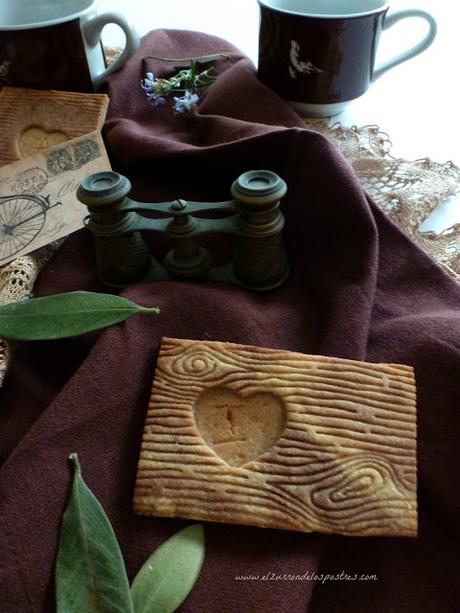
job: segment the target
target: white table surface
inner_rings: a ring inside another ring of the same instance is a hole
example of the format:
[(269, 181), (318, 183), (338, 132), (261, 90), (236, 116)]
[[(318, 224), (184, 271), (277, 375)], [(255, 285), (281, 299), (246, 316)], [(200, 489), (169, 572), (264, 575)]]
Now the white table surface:
[[(437, 162), (451, 161), (460, 166), (460, 133), (459, 122), (460, 98), (460, 3), (456, 0), (393, 0), (390, 10), (417, 7), (429, 12), (437, 19), (438, 35), (431, 47), (420, 55), (384, 74), (367, 93), (333, 119), (349, 126), (375, 124), (383, 131), (389, 134), (393, 145), (392, 154), (410, 160), (428, 157)], [(259, 12), (257, 0), (232, 0), (228, 2), (216, 0), (98, 0), (99, 12), (117, 10), (125, 14), (141, 35), (155, 28), (169, 28), (195, 30), (219, 36), (233, 43), (257, 64)], [(382, 33), (377, 62), (400, 52), (421, 38), (426, 28), (425, 22), (412, 18)], [(443, 203), (423, 228), (439, 230), (460, 221), (460, 196)], [(122, 44), (123, 37), (115, 26), (108, 26), (104, 32), (104, 42), (110, 45)]]

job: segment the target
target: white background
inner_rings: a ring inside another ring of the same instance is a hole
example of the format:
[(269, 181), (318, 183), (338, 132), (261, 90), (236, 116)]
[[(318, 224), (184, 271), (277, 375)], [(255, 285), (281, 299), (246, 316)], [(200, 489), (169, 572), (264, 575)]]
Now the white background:
[[(438, 35), (432, 46), (425, 52), (383, 75), (362, 98), (355, 102), (341, 115), (336, 118), (346, 125), (376, 124), (390, 135), (393, 145), (392, 154), (410, 160), (428, 157), (438, 162), (453, 161), (460, 166), (460, 131), (459, 124), (460, 94), (460, 2), (456, 0), (394, 0), (390, 5), (390, 11), (408, 8), (419, 8), (430, 12), (438, 21)], [(259, 12), (257, 0), (127, 0), (98, 0), (99, 12), (117, 10), (125, 14), (141, 35), (158, 28), (188, 29), (214, 34), (230, 41), (257, 63)], [(420, 39), (427, 27), (422, 20), (410, 19), (398, 24), (382, 34), (377, 62), (400, 52)], [(445, 204), (435, 227), (447, 226), (460, 219), (460, 198)], [(104, 41), (109, 44), (121, 44), (124, 38), (112, 25), (104, 31)]]

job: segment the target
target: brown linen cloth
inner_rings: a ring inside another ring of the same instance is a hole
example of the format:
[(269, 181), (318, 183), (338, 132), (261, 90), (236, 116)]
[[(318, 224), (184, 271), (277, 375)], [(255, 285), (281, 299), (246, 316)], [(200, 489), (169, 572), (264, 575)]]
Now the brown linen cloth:
[[(139, 316), (100, 333), (63, 341), (19, 344), (6, 384), (0, 394), (0, 451), (3, 462), (0, 472), (0, 610), (4, 613), (54, 610), (53, 570), (60, 523), (71, 479), (66, 457), (78, 451), (86, 480), (107, 511), (120, 542), (131, 580), (156, 545), (190, 522), (133, 516), (131, 502), (143, 424), (161, 336), (220, 340), (372, 361), (399, 362), (415, 366), (418, 389), (418, 437), (420, 534), (418, 539), (330, 537), (206, 523), (207, 550), (204, 566), (196, 587), (180, 609), (189, 612), (342, 612), (358, 613), (458, 611), (460, 599), (458, 575), (460, 352), (460, 288), (394, 226), (364, 194), (348, 164), (323, 136), (305, 129), (298, 115), (257, 80), (251, 63), (226, 42), (207, 36), (175, 31), (156, 31), (145, 38), (140, 50), (108, 84), (111, 101), (105, 135), (115, 168), (128, 175), (134, 184), (133, 198), (159, 200), (177, 198), (216, 200), (228, 198), (230, 184), (242, 171), (264, 168), (276, 171), (290, 186), (283, 205), (287, 221), (285, 235), (292, 272), (287, 284), (275, 291), (262, 295), (224, 284), (155, 283), (130, 287), (121, 293), (143, 305), (160, 305), (161, 316)], [(185, 57), (226, 50), (231, 58), (218, 64), (219, 79), (204, 95), (196, 115), (190, 119), (174, 118), (170, 108), (152, 110), (138, 84), (145, 71), (168, 75), (172, 67), (143, 56)], [(97, 289), (92, 242), (84, 230), (70, 237), (39, 278), (37, 295), (80, 289)], [(311, 581), (314, 573), (357, 575), (357, 579)], [(239, 575), (266, 575), (266, 579), (238, 581)], [(276, 579), (276, 575), (304, 575), (304, 580)], [(151, 247), (159, 253), (164, 243), (154, 237)], [(361, 574), (377, 576), (376, 580), (359, 580)]]

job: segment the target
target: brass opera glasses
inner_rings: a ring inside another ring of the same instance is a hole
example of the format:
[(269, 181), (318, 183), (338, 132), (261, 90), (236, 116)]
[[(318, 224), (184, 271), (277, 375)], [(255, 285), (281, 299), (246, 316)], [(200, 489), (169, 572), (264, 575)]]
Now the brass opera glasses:
[[(264, 291), (276, 288), (286, 280), (289, 272), (281, 231), (284, 225), (284, 218), (278, 204), (287, 191), (286, 183), (272, 171), (259, 170), (243, 173), (231, 186), (232, 200), (214, 203), (186, 201), (181, 199), (163, 203), (139, 203), (128, 198), (132, 185), (127, 178), (114, 172), (99, 172), (84, 179), (77, 192), (78, 199), (90, 210), (85, 224), (95, 237), (98, 273), (100, 279), (105, 285), (121, 287), (134, 283), (168, 279), (187, 280), (226, 281), (254, 290)], [(198, 241), (203, 235), (216, 233), (234, 235), (233, 261), (221, 266), (213, 266), (211, 255)], [(149, 230), (170, 237), (171, 247), (162, 264), (153, 257), (140, 234)], [(155, 218), (142, 216), (143, 212), (155, 213)]]

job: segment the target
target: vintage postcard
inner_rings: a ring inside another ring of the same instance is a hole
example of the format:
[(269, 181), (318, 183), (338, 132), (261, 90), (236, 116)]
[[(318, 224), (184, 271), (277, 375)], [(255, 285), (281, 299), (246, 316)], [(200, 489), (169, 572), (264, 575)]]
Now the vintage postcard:
[(99, 132), (94, 132), (84, 136), (61, 144), (40, 154), (32, 156), (0, 168), (0, 266), (18, 257), (65, 236), (83, 227), (83, 220), (88, 210), (77, 200), (76, 191), (81, 181), (90, 174), (111, 168), (102, 138)]

